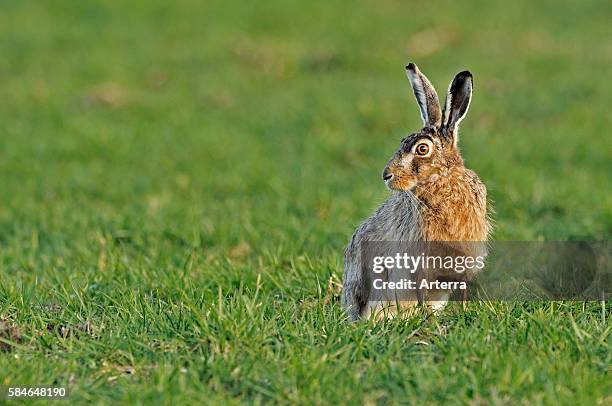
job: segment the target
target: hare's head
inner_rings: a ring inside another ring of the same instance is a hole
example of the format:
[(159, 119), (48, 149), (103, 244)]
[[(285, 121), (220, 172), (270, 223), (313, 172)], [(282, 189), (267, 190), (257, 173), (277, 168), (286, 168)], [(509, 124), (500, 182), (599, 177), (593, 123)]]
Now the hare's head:
[(458, 136), (458, 126), (468, 111), (472, 93), (472, 74), (468, 71), (459, 72), (450, 84), (443, 113), (442, 112), (437, 94), (431, 83), (419, 70), (415, 64), (411, 63), (405, 68), (419, 106), (424, 125), (421, 130), (410, 135), (402, 140), (399, 148), (387, 164), (383, 172), (383, 179), (389, 189), (402, 190), (410, 190), (420, 182), (426, 181), (435, 176), (445, 176), (451, 168), (464, 165), (457, 146)]

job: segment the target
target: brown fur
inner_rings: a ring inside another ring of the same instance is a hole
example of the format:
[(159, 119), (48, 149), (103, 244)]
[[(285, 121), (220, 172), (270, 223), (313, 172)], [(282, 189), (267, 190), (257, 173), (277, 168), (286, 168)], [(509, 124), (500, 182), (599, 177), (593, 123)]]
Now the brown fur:
[(425, 239), (429, 241), (486, 241), (490, 230), (487, 214), (486, 188), (474, 172), (463, 167), (455, 167), (448, 171), (448, 176), (439, 176), (427, 181), (422, 182), (415, 187), (415, 194), (425, 205), (421, 212), (421, 218)]

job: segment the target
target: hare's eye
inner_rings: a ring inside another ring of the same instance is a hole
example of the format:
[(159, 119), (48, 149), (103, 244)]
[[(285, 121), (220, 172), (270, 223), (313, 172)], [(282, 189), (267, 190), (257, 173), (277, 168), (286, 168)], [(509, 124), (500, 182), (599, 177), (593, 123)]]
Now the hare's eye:
[(424, 156), (428, 154), (430, 150), (430, 148), (428, 144), (426, 143), (422, 143), (418, 145), (415, 150), (416, 154), (420, 156)]

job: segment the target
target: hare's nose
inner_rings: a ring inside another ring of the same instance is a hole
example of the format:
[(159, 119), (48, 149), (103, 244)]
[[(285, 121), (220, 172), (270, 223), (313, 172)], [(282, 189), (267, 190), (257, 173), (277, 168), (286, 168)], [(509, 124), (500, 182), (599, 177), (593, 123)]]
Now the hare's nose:
[(388, 168), (385, 168), (382, 175), (383, 180), (386, 181), (391, 180), (393, 178), (393, 174), (390, 172)]

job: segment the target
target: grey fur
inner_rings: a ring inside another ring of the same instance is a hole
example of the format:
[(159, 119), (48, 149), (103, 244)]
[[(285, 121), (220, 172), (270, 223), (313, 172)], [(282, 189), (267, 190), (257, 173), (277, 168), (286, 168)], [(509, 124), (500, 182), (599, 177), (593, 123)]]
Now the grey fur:
[(365, 281), (366, 271), (361, 262), (361, 244), (365, 241), (422, 241), (422, 234), (420, 228), (419, 209), (417, 205), (421, 204), (411, 192), (400, 191), (395, 193), (379, 207), (373, 215), (364, 221), (354, 233), (348, 246), (345, 251), (345, 265), (342, 302), (347, 312), (349, 320), (356, 321), (367, 310), (369, 294), (368, 285)]

